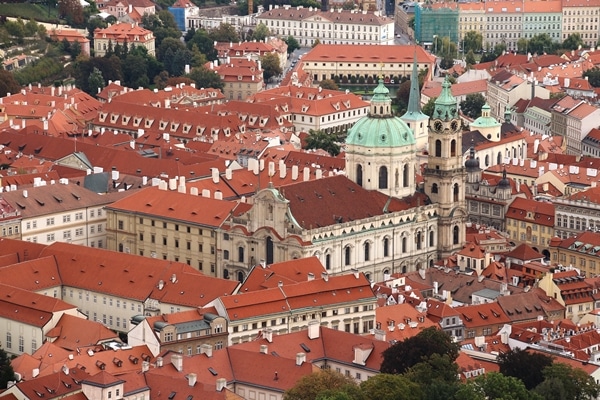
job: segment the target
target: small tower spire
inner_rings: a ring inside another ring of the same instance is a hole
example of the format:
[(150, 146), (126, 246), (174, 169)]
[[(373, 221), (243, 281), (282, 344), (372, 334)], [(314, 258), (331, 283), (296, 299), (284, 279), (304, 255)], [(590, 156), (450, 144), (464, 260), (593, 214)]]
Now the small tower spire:
[(413, 59), (413, 64), (411, 78), (411, 83), (409, 96), (409, 100), (406, 114), (411, 115), (416, 115), (421, 113), (420, 102), (420, 97), (418, 75), (417, 55), (415, 46), (414, 54)]

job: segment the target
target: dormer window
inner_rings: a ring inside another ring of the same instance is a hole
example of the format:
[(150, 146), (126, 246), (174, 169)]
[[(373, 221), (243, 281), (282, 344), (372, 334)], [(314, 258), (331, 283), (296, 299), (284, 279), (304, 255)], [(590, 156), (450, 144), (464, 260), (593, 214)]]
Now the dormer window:
[(168, 121), (160, 121), (159, 125), (159, 129), (162, 130), (163, 130), (167, 127), (168, 123)]
[(122, 125), (127, 125), (131, 117), (129, 116), (127, 116), (123, 115), (122, 120)]
[(191, 125), (189, 124), (184, 124), (183, 129), (183, 133), (185, 134), (189, 133), (190, 129), (191, 129)]
[(99, 121), (101, 122), (105, 122), (106, 118), (108, 115), (108, 113), (104, 112), (100, 112), (99, 115)]
[(140, 125), (142, 118), (140, 117), (134, 117), (133, 121), (133, 125), (136, 127), (138, 127)]
[(201, 135), (204, 133), (205, 129), (205, 127), (199, 126), (197, 126), (196, 133), (196, 135), (200, 136)]
[(179, 123), (177, 123), (173, 122), (172, 124), (171, 122), (171, 129), (169, 129), (173, 132), (177, 130), (179, 126)]
[(238, 76), (238, 80), (240, 81), (244, 78), (242, 76)]
[(116, 123), (118, 121), (119, 115), (120, 114), (111, 114), (111, 123)]
[(150, 128), (152, 125), (154, 121), (154, 119), (146, 119), (145, 122), (145, 128)]

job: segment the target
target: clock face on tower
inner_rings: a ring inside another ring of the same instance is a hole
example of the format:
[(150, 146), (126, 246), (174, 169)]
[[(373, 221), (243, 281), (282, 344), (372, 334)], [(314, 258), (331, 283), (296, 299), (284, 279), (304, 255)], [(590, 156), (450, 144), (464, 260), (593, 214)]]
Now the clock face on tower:
[(435, 131), (440, 132), (443, 130), (443, 126), (442, 122), (438, 120), (434, 122), (433, 127)]
[(455, 121), (452, 121), (450, 126), (451, 126), (452, 131), (457, 131), (459, 127), (459, 125), (458, 121), (454, 120)]

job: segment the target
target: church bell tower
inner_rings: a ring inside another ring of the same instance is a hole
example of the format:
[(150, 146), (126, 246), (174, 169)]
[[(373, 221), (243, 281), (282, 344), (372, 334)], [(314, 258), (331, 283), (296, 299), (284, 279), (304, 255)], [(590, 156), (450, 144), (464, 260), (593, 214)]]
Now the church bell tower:
[(428, 133), (428, 159), (427, 166), (424, 171), (424, 188), (431, 201), (439, 205), (438, 248), (439, 258), (444, 258), (461, 249), (465, 239), (465, 225), (467, 218), (465, 195), (466, 177), (466, 171), (462, 159), (462, 126), (457, 107), (457, 102), (451, 92), (450, 83), (447, 78), (442, 85), (442, 92), (436, 100), (433, 114), (429, 120)]

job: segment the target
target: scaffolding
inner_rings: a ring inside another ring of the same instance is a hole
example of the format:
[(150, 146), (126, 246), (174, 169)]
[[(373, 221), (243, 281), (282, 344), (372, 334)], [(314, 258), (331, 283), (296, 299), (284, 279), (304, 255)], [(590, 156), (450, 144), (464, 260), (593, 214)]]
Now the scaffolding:
[(419, 44), (427, 42), (432, 43), (437, 35), (438, 38), (449, 37), (451, 42), (458, 43), (459, 37), (458, 27), (459, 15), (459, 11), (458, 6), (454, 3), (447, 6), (433, 8), (431, 4), (424, 3), (415, 8), (415, 38)]

